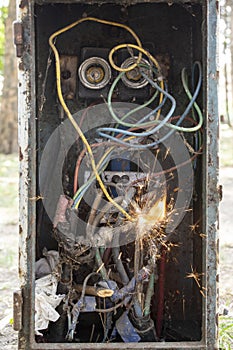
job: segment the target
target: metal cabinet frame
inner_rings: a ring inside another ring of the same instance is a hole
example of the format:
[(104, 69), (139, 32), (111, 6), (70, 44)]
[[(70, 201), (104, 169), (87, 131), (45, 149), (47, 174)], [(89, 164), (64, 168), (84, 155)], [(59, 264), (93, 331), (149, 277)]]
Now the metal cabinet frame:
[[(33, 12), (35, 3), (77, 3), (83, 1), (59, 0), (52, 1), (42, 0), (19, 0), (18, 5), (18, 21), (22, 22), (23, 44), (23, 50), (18, 62), (19, 74), (19, 142), (20, 174), (20, 214), (19, 237), (19, 267), (20, 285), (22, 296), (22, 324), (19, 316), (15, 321), (18, 325), (19, 335), (19, 350), (32, 349), (36, 350), (49, 349), (109, 349), (113, 350), (124, 349), (161, 349), (211, 350), (218, 349), (217, 339), (218, 327), (218, 316), (217, 312), (218, 296), (217, 290), (218, 274), (218, 203), (219, 199), (218, 188), (218, 117), (217, 94), (218, 73), (217, 66), (217, 41), (218, 1), (214, 0), (206, 1), (182, 1), (174, 0), (173, 3), (198, 3), (202, 5), (205, 19), (202, 30), (204, 34), (203, 52), (204, 72), (204, 93), (206, 97), (206, 136), (203, 163), (204, 172), (203, 177), (203, 218), (206, 229), (206, 244), (203, 252), (204, 284), (207, 288), (203, 306), (203, 339), (199, 342), (169, 342), (126, 344), (122, 343), (100, 344), (82, 344), (74, 343), (64, 344), (52, 343), (40, 344), (35, 342), (34, 333), (34, 291), (36, 228), (36, 201), (40, 199), (36, 197), (36, 115), (35, 66), (35, 47), (34, 16)], [(95, 1), (89, 0), (84, 3), (92, 4), (105, 1)], [(132, 0), (125, 3), (139, 3), (144, 1)], [(155, 1), (150, 2), (165, 3), (168, 1)], [(116, 3), (123, 3), (123, 1), (112, 1)]]

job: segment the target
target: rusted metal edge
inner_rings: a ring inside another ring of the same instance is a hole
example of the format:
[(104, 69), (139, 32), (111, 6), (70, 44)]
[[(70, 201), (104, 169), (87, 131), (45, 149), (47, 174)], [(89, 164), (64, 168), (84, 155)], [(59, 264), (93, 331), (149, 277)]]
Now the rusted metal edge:
[(34, 331), (32, 332), (34, 325), (34, 307), (33, 303), (34, 299), (34, 277), (35, 246), (36, 198), (36, 136), (36, 130), (35, 125), (36, 121), (35, 110), (35, 66), (33, 61), (34, 49), (34, 35), (32, 32), (33, 25), (32, 6), (32, 2), (24, 1), (24, 6), (22, 6), (22, 1), (17, 1), (17, 20), (22, 23), (22, 28), (24, 49), (21, 57), (18, 62), (18, 71), (19, 87), (18, 91), (19, 107), (19, 140), (20, 170), (19, 189), (20, 194), (19, 217), (19, 275), (23, 301), (22, 312), (22, 328), (19, 332), (19, 337), (18, 346), (20, 350), (30, 349), (30, 344), (32, 335), (34, 339)]
[[(203, 107), (205, 128), (205, 132), (207, 128), (206, 116), (208, 114), (206, 113), (208, 101), (207, 102), (208, 97), (207, 76), (207, 66), (206, 64), (208, 60), (207, 49), (207, 43), (208, 39), (207, 30), (207, 25), (208, 21), (207, 20), (203, 23), (203, 27), (202, 36), (203, 34), (202, 42), (203, 70), (203, 86), (205, 87), (203, 90), (203, 99), (204, 103)], [(208, 159), (206, 146), (203, 151), (202, 162), (202, 166), (203, 172), (202, 176), (203, 180), (202, 191), (202, 198), (206, 199), (207, 193), (207, 187), (208, 187), (206, 174), (208, 165), (206, 159)], [(205, 343), (207, 350), (207, 322), (206, 318), (207, 302), (207, 298), (202, 298), (202, 337)], [(203, 288), (207, 288), (207, 282), (206, 273), (207, 269), (206, 258), (206, 252), (207, 238), (203, 241), (202, 252), (202, 268), (203, 272), (202, 281)], [(205, 199), (203, 200), (202, 207), (203, 227), (202, 228), (207, 237), (207, 223), (206, 214), (207, 214), (206, 210), (207, 204)], [(208, 8), (207, 3), (203, 7), (203, 17), (207, 19), (208, 15)], [(206, 136), (204, 131), (203, 136), (203, 144), (205, 145), (206, 141)]]
[(16, 331), (20, 331), (22, 327), (22, 308), (23, 300), (21, 290), (20, 290), (13, 292), (13, 329)]
[(23, 30), (22, 23), (19, 21), (14, 21), (13, 24), (13, 30), (14, 40), (14, 44), (16, 48), (16, 57), (20, 58), (21, 56), (22, 58), (23, 50)]
[[(35, 250), (35, 204), (36, 192), (35, 175), (36, 171), (35, 160), (36, 156), (35, 133), (35, 99), (30, 97), (35, 95), (35, 88), (34, 84), (35, 78), (34, 66), (31, 60), (34, 52), (34, 34), (29, 31), (33, 26), (33, 12), (34, 0), (20, 9), (20, 17), (23, 21), (24, 30), (30, 41), (26, 43), (26, 49), (18, 66), (23, 66), (26, 70), (19, 69), (19, 79), (20, 83), (19, 96), (21, 102), (19, 117), (20, 132), (19, 136), (20, 154), (20, 192), (22, 196), (20, 204), (20, 242), (19, 271), (24, 303), (23, 310), (23, 329), (19, 335), (19, 350), (32, 349), (101, 349), (128, 349), (132, 348), (125, 344), (99, 344), (36, 344), (34, 338), (34, 272)], [(218, 134), (217, 95), (217, 70), (215, 58), (216, 52), (216, 30), (217, 25), (216, 16), (216, 1), (212, 0), (208, 2), (208, 18), (207, 56), (209, 64), (206, 73), (208, 86), (207, 93), (209, 97), (207, 102), (208, 124), (209, 129), (208, 133), (209, 141), (207, 139), (206, 167), (208, 171), (206, 185), (206, 192), (208, 196), (208, 201), (205, 211), (207, 220), (206, 225), (208, 237), (206, 247), (206, 277), (209, 293), (205, 301), (207, 320), (205, 327), (206, 341), (201, 342), (157, 343), (150, 344), (146, 343), (134, 344), (133, 347), (137, 349), (187, 349), (191, 350), (202, 349), (217, 349), (217, 338), (216, 307), (217, 296), (216, 292), (217, 258), (217, 238), (218, 197), (214, 195), (218, 179), (218, 159), (215, 155), (217, 147), (216, 135)], [(207, 165), (210, 155), (212, 163)], [(31, 221), (26, 221), (29, 216)]]
[(83, 3), (92, 5), (93, 4), (100, 4), (111, 3), (115, 4), (130, 5), (128, 6), (134, 5), (138, 3), (166, 3), (170, 6), (173, 4), (185, 4), (189, 3), (193, 4), (197, 3), (198, 4), (205, 3), (205, 1), (199, 0), (194, 0), (190, 1), (184, 0), (174, 0), (170, 1), (166, 0), (119, 0), (109, 0), (111, 1), (103, 0), (35, 0), (35, 4), (41, 5), (51, 3), (62, 3), (69, 4), (74, 3), (72, 4), (79, 3)]
[(105, 349), (114, 350), (128, 350), (133, 349), (144, 350), (152, 350), (156, 349), (165, 350), (205, 350), (206, 348), (204, 344), (199, 342), (195, 343), (195, 342), (166, 342), (161, 343), (129, 343), (131, 344), (123, 343), (117, 343), (113, 344), (107, 343), (103, 344), (99, 343), (89, 344), (91, 343), (67, 343), (69, 344), (59, 343), (33, 344), (32, 350), (52, 350), (56, 349), (57, 350), (61, 349), (78, 350), (107, 350)]
[(214, 0), (206, 1), (207, 7), (207, 21), (206, 25), (207, 39), (206, 51), (207, 59), (206, 75), (207, 91), (207, 99), (206, 114), (207, 118), (206, 153), (205, 163), (206, 173), (206, 186), (204, 198), (207, 200), (204, 214), (206, 218), (206, 231), (207, 235), (206, 244), (206, 250), (203, 256), (206, 261), (205, 271), (206, 275), (206, 282), (207, 294), (205, 302), (206, 326), (205, 333), (206, 337), (207, 349), (211, 350), (218, 349), (218, 297), (218, 235), (218, 207), (219, 203), (218, 186), (219, 169), (218, 148), (218, 137), (219, 133), (218, 114), (218, 97), (217, 93), (218, 77), (217, 54), (218, 18), (218, 1)]

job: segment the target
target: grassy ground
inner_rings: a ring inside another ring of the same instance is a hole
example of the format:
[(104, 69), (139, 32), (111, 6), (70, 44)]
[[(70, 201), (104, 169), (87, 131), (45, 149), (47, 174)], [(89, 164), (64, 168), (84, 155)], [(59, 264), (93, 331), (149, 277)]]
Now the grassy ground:
[(1, 350), (12, 350), (17, 349), (17, 333), (12, 330), (12, 297), (14, 290), (18, 290), (18, 209), (18, 159), (17, 155), (9, 155), (5, 156), (0, 154), (0, 346)]

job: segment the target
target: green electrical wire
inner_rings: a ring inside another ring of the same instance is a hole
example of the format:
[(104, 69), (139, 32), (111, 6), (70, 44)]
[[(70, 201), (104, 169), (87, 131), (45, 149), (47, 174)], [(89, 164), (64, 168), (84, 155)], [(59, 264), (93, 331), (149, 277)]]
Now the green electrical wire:
[[(158, 93), (158, 91), (153, 95), (151, 99), (146, 102), (142, 105), (138, 106), (134, 109), (130, 111), (126, 114), (120, 119), (118, 118), (113, 109), (112, 104), (112, 98), (113, 92), (117, 84), (122, 77), (126, 73), (122, 72), (117, 77), (114, 81), (109, 91), (107, 102), (110, 114), (116, 122), (125, 126), (130, 127), (136, 127), (151, 126), (161, 123), (161, 120), (154, 120), (150, 122), (134, 124), (125, 122), (124, 121), (126, 118), (142, 109), (152, 103), (156, 97)], [(181, 127), (174, 124), (169, 123), (165, 123), (166, 126), (170, 128), (178, 131), (187, 132), (195, 132), (199, 130), (203, 124), (203, 116), (201, 111), (199, 107), (195, 101), (193, 105), (197, 112), (199, 119), (198, 124), (193, 127)], [(193, 96), (188, 87), (187, 77), (187, 73), (185, 67), (181, 73), (181, 78), (182, 82), (185, 92), (191, 102)], [(151, 67), (141, 64), (137, 66), (148, 68), (148, 69)], [(154, 72), (156, 72), (154, 68), (152, 68)]]
[[(199, 107), (195, 101), (193, 105), (197, 112), (199, 119), (199, 121), (197, 125), (193, 127), (188, 128), (186, 127), (182, 127), (168, 123), (165, 124), (165, 125), (178, 131), (189, 132), (195, 132), (199, 130), (202, 127), (203, 123), (203, 116), (201, 111)], [(186, 93), (186, 94), (191, 102), (192, 99), (192, 95), (188, 87), (187, 80), (187, 75), (185, 67), (182, 71), (181, 77), (183, 86)]]
[(108, 279), (109, 281), (109, 279), (106, 268), (105, 267), (102, 259), (101, 256), (99, 248), (97, 248), (99, 247), (95, 248), (95, 259), (98, 266), (98, 271), (101, 275), (103, 279), (107, 281)]
[(151, 304), (151, 300), (154, 293), (154, 288), (155, 276), (153, 271), (150, 276), (148, 285), (146, 295), (145, 301), (144, 316), (146, 316), (150, 315)]
[[(155, 121), (148, 122), (139, 124), (135, 123), (135, 124), (124, 122), (123, 122), (126, 118), (135, 113), (146, 107), (152, 103), (158, 95), (158, 90), (156, 90), (154, 95), (152, 96), (150, 100), (147, 101), (143, 104), (136, 107), (135, 109), (131, 110), (127, 113), (120, 119), (118, 118), (113, 109), (112, 104), (112, 96), (116, 86), (121, 79), (125, 72), (121, 72), (116, 78), (110, 88), (107, 100), (107, 103), (109, 111), (114, 120), (119, 124), (121, 124), (128, 127), (140, 127), (154, 125)], [(145, 67), (149, 68), (148, 66), (142, 65), (138, 65)]]

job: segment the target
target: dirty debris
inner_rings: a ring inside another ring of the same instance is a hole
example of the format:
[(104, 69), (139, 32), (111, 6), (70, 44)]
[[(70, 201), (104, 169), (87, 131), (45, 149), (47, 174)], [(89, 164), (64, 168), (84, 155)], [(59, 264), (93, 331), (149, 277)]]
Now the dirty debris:
[(59, 255), (58, 251), (52, 251), (54, 250), (48, 251), (45, 248), (43, 251), (44, 258), (39, 259), (35, 264), (35, 278), (38, 279), (50, 274), (53, 272), (56, 272), (59, 262), (60, 262)]
[(50, 274), (41, 278), (40, 278), (35, 281), (35, 335), (43, 335), (39, 330), (44, 330), (48, 328), (49, 322), (55, 322), (59, 319), (60, 315), (55, 309), (61, 302), (65, 295), (57, 295), (57, 279), (54, 275)]

